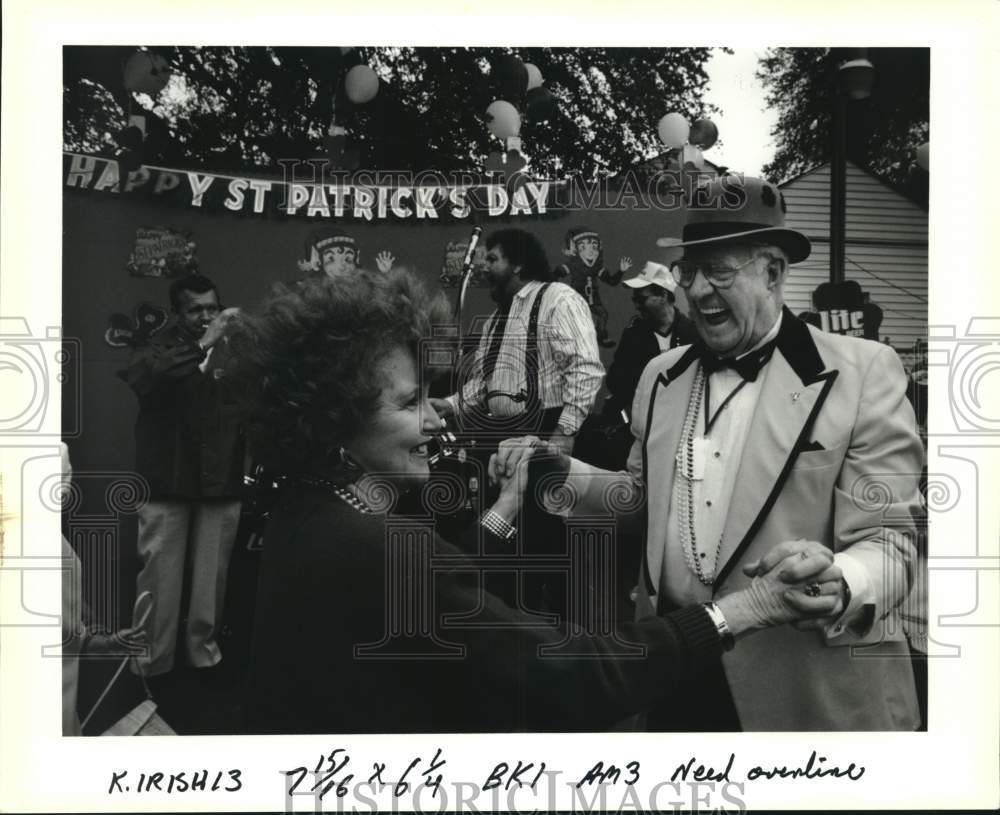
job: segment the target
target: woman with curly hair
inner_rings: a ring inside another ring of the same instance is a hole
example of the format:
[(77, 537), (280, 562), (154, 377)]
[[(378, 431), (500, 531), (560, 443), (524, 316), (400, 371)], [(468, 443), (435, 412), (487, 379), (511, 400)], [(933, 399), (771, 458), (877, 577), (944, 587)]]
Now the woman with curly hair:
[[(677, 677), (713, 661), (743, 633), (800, 617), (782, 598), (788, 587), (773, 573), (755, 579), (749, 588), (703, 606), (697, 605), (625, 626), (618, 636), (600, 636), (540, 624), (482, 589), (476, 560), (434, 535), (431, 521), (393, 514), (394, 497), (406, 490), (428, 490), (428, 444), (443, 426), (428, 400), (426, 376), (419, 366), (421, 341), (449, 314), (443, 296), (430, 297), (412, 276), (398, 270), (384, 276), (362, 274), (349, 279), (312, 279), (276, 290), (257, 316), (245, 315), (231, 335), (231, 345), (241, 365), (247, 424), (256, 453), (283, 477), (284, 485), (265, 536), (249, 682), (248, 723), (250, 732), (424, 732), (603, 729), (667, 696)], [(527, 449), (511, 472), (491, 472), (500, 487), (498, 500), (468, 534), (466, 551), (513, 555), (516, 522), (532, 449)], [(575, 657), (540, 655), (544, 647), (564, 643), (572, 632)], [(626, 642), (643, 649), (618, 660)]]

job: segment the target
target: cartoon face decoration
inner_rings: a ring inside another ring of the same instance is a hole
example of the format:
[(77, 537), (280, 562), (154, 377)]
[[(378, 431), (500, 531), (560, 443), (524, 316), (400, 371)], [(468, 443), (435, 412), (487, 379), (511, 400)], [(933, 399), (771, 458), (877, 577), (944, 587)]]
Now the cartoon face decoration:
[(332, 277), (350, 275), (356, 270), (356, 251), (353, 247), (335, 244), (324, 248), (321, 253), (320, 257), (322, 269), (327, 276)]
[(601, 251), (601, 244), (599, 239), (595, 237), (584, 237), (576, 240), (574, 244), (577, 255), (587, 267), (592, 267), (598, 261)]

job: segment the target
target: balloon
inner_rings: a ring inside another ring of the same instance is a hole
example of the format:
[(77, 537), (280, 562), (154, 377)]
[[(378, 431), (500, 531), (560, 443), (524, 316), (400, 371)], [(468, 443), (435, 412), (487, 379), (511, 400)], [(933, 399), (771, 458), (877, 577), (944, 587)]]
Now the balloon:
[(355, 104), (364, 104), (371, 101), (377, 94), (379, 87), (379, 80), (373, 69), (366, 65), (356, 65), (349, 70), (344, 80), (344, 87), (348, 99)]
[(527, 86), (526, 85), (528, 91), (541, 86), (543, 82), (543, 78), (539, 69), (533, 64), (529, 63), (525, 63), (525, 67), (528, 75)]
[(543, 87), (535, 87), (528, 91), (525, 98), (525, 109), (528, 116), (533, 122), (545, 122), (557, 113), (557, 104), (556, 97), (547, 89)]
[(922, 169), (929, 172), (929, 141), (916, 148), (916, 162)]
[(159, 93), (166, 85), (169, 79), (170, 73), (167, 61), (162, 55), (150, 51), (138, 50), (129, 57), (124, 66), (124, 85), (127, 91), (143, 93), (154, 95)]
[(528, 71), (522, 60), (512, 54), (500, 54), (490, 57), (491, 73), (501, 98), (513, 102), (518, 102), (523, 98), (528, 82)]
[(505, 139), (511, 136), (515, 136), (519, 133), (521, 121), (517, 110), (511, 103), (501, 100), (495, 100), (488, 107), (486, 113), (488, 130), (495, 136), (501, 139)]
[(139, 149), (143, 145), (144, 135), (141, 129), (135, 125), (131, 125), (118, 133), (116, 139), (119, 145), (126, 150), (134, 151)]
[(704, 150), (710, 149), (718, 141), (718, 128), (710, 119), (699, 119), (692, 124), (689, 135), (688, 140), (691, 144), (699, 147)]
[(658, 134), (663, 144), (668, 148), (678, 148), (687, 143), (690, 129), (689, 124), (685, 117), (678, 113), (672, 111), (661, 118), (658, 124)]

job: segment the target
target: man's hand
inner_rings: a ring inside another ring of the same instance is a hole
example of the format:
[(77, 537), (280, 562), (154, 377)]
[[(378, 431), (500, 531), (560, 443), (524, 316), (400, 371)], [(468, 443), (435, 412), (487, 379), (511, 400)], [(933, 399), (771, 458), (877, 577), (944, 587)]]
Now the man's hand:
[[(526, 436), (506, 440), (500, 443), (497, 453), (491, 456), (488, 468), (488, 474), (492, 484), (501, 486), (501, 494), (498, 505), (505, 499), (509, 505), (511, 498), (516, 496), (517, 505), (519, 509), (523, 490), (527, 485), (514, 479), (520, 474), (527, 474), (527, 462), (532, 459), (539, 459), (539, 476), (546, 479), (556, 473), (555, 481), (560, 483), (559, 474), (564, 481), (570, 470), (571, 459), (560, 447), (549, 442), (545, 442), (534, 436)], [(545, 506), (545, 496), (538, 498), (540, 506), (548, 511), (554, 511)]]
[(455, 412), (451, 402), (446, 399), (432, 397), (428, 400), (435, 410), (439, 417), (443, 420), (453, 417)]
[(633, 264), (632, 258), (628, 256), (624, 256), (620, 259), (619, 266), (619, 272), (623, 274), (631, 268)]
[(515, 520), (522, 505), (524, 491), (528, 481), (528, 463), (537, 448), (544, 446), (543, 442), (535, 436), (526, 436), (506, 440), (500, 443), (497, 453), (493, 454), (488, 463), (487, 474), (491, 485), (500, 485), (500, 494), (491, 509), (510, 523)]
[(800, 630), (824, 628), (840, 616), (846, 605), (846, 586), (841, 569), (835, 564), (831, 550), (819, 542), (801, 539), (779, 543), (762, 558), (743, 566), (744, 574), (751, 577), (760, 576), (768, 573), (780, 564), (779, 577), (785, 584), (796, 587), (786, 597), (788, 603), (801, 612), (815, 616), (793, 624)]
[(239, 314), (240, 309), (236, 307), (231, 307), (220, 312), (209, 325), (198, 342), (203, 349), (207, 350), (215, 345), (224, 335), (228, 322), (234, 317)]
[(526, 464), (534, 453), (536, 448), (544, 447), (544, 443), (537, 437), (531, 435), (504, 440), (499, 444), (497, 452), (491, 455), (488, 465), (488, 477), (491, 484), (495, 486), (499, 485), (502, 492), (514, 478), (522, 464)]
[[(803, 560), (798, 554), (791, 554), (774, 564), (774, 568), (755, 575), (749, 586), (726, 595), (716, 601), (735, 635), (761, 628), (791, 623), (799, 628), (817, 614), (829, 614), (835, 600), (830, 595), (814, 597), (807, 596), (803, 587), (791, 587), (782, 579), (783, 575), (799, 568), (799, 562)], [(828, 562), (832, 564), (832, 554), (828, 554)]]
[(375, 261), (378, 271), (382, 273), (387, 273), (392, 269), (395, 259), (393, 254), (385, 250), (384, 250), (376, 256)]

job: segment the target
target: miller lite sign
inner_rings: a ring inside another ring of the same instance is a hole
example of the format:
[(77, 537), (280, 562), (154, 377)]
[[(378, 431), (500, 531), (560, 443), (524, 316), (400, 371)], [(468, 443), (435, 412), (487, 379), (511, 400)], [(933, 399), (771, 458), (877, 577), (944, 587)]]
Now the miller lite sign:
[(808, 321), (827, 332), (878, 340), (882, 317), (882, 309), (869, 301), (867, 296), (856, 281), (845, 281), (841, 283), (823, 283), (814, 290), (812, 297), (814, 312), (809, 315)]

